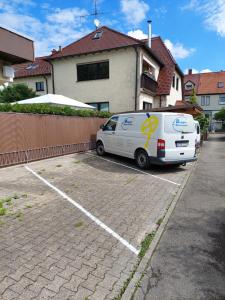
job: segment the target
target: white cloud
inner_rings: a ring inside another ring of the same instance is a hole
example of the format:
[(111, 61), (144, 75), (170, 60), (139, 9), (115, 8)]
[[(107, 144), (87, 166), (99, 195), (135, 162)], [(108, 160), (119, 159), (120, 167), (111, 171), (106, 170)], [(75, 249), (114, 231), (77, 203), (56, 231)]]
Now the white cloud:
[(166, 46), (170, 51), (176, 60), (177, 59), (183, 59), (191, 55), (196, 50), (193, 48), (185, 48), (183, 44), (179, 43), (177, 43), (173, 44), (169, 39), (166, 39), (164, 42)]
[(220, 36), (225, 38), (225, 1), (223, 0), (191, 0), (181, 9), (186, 10), (192, 10), (198, 13), (203, 16), (204, 20), (204, 23), (207, 29), (210, 29), (216, 32)]
[[(44, 15), (43, 20), (30, 16), (29, 11), (35, 4), (30, 0), (13, 0), (9, 3), (12, 4), (10, 8), (5, 0), (1, 0), (0, 7), (0, 25), (1, 25), (10, 29), (18, 31), (22, 34), (27, 35), (33, 39), (35, 43), (35, 55), (40, 56), (50, 54), (50, 52), (53, 48), (57, 48), (59, 45), (64, 46), (78, 39), (90, 31), (86, 26), (86, 19), (78, 17), (81, 15), (87, 14), (86, 10), (75, 7), (73, 7), (66, 9), (56, 9), (47, 15), (47, 11), (43, 10)], [(24, 7), (23, 12), (21, 12), (21, 7)]]
[[(213, 72), (209, 69), (204, 69), (200, 71), (194, 68), (192, 68), (192, 74), (205, 73)], [(184, 72), (184, 74), (188, 74), (189, 70), (190, 69), (185, 69)]]
[(140, 40), (143, 39), (149, 38), (148, 37), (148, 35), (143, 32), (143, 31), (139, 29), (137, 30), (129, 31), (127, 34), (132, 37)]
[(145, 2), (142, 0), (121, 0), (121, 10), (125, 17), (128, 23), (133, 25), (137, 25), (143, 21), (146, 17), (146, 15), (149, 10), (149, 5)]

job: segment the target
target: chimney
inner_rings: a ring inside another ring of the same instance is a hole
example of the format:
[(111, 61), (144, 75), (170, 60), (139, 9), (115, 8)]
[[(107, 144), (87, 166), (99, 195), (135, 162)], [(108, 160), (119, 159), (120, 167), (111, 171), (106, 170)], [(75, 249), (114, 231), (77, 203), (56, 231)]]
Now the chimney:
[(59, 47), (58, 51), (61, 52), (62, 50), (62, 46), (59, 46)]
[(57, 52), (57, 50), (55, 49), (53, 49), (51, 50), (52, 54), (58, 53)]
[(188, 71), (188, 75), (191, 75), (192, 73), (192, 69), (189, 69)]
[(151, 44), (152, 32), (152, 23), (151, 25), (152, 21), (150, 20), (147, 21), (148, 25), (148, 47), (151, 48)]

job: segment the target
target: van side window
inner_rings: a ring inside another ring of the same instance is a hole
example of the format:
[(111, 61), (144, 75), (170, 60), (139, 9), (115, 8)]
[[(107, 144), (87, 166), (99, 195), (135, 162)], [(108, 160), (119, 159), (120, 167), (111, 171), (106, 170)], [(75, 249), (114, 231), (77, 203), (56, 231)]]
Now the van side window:
[(118, 120), (119, 117), (117, 116), (113, 117), (107, 122), (107, 123), (104, 127), (104, 131), (115, 131)]

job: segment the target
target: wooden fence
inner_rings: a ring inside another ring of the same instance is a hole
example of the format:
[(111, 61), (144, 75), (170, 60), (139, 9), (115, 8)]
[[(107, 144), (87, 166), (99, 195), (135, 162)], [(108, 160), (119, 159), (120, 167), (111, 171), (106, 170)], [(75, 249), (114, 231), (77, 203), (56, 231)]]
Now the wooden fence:
[(62, 155), (94, 149), (97, 130), (99, 129), (100, 124), (104, 123), (105, 119), (90, 117), (76, 117), (49, 115), (43, 115), (16, 113), (0, 113), (0, 167), (42, 159)]

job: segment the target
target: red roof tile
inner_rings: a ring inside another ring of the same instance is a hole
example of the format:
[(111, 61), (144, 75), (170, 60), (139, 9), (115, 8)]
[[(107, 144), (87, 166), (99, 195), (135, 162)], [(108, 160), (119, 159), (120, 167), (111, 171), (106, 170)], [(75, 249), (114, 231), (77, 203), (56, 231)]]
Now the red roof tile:
[(33, 63), (25, 63), (21, 64), (13, 65), (13, 67), (15, 70), (15, 79), (17, 78), (30, 77), (42, 75), (46, 75), (51, 74), (51, 67), (50, 63), (44, 60), (47, 57), (37, 57)]
[[(191, 74), (185, 75), (184, 80), (184, 84), (188, 82), (189, 81), (193, 82), (195, 85), (195, 90), (197, 95), (214, 94), (224, 94), (225, 92), (225, 71), (220, 71), (222, 72), (211, 72), (207, 73)], [(219, 82), (223, 82), (224, 87), (219, 88), (218, 85)], [(190, 95), (192, 91), (185, 91), (185, 95)]]

